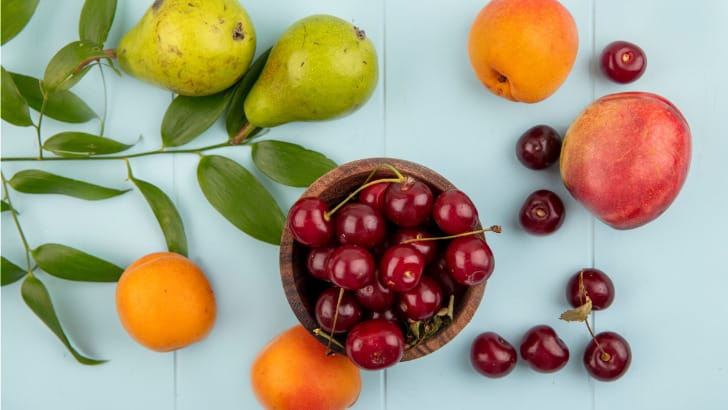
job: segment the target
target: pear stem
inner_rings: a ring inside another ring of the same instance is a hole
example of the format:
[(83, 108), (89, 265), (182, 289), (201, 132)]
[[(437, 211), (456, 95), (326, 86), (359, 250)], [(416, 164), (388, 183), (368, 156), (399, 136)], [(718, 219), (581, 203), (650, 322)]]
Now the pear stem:
[(73, 74), (75, 75), (82, 71), (86, 66), (93, 62), (101, 60), (103, 58), (107, 58), (112, 59), (116, 58), (116, 53), (114, 49), (107, 49), (102, 51), (106, 56), (96, 56), (88, 58), (84, 60), (74, 69)]
[(247, 121), (243, 126), (237, 133), (230, 141), (230, 145), (239, 145), (245, 140), (254, 132), (260, 128)]

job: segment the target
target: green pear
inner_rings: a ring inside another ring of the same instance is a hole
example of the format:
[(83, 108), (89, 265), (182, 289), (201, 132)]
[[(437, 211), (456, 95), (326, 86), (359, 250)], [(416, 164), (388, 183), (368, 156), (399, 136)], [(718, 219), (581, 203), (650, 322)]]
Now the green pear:
[(254, 27), (246, 11), (237, 0), (156, 0), (137, 24), (123, 36), (117, 47), (116, 52), (120, 67), (132, 76), (171, 90), (181, 95), (192, 96), (210, 95), (230, 87), (246, 72), (255, 53), (256, 39)]
[(299, 20), (287, 29), (273, 47), (261, 74), (244, 101), (244, 111), (249, 124), (263, 128), (267, 128), (295, 121), (314, 121), (330, 119), (351, 113), (367, 101), (375, 89), (378, 78), (378, 65), (375, 47), (363, 31), (349, 22), (330, 15), (314, 15)]

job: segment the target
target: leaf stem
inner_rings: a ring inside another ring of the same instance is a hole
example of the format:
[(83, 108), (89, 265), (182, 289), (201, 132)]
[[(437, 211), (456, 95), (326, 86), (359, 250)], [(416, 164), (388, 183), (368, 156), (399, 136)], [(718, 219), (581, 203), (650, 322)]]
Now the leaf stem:
[(44, 114), (48, 99), (48, 92), (41, 87), (42, 91), (43, 99), (39, 113), (38, 123), (35, 127), (38, 147), (38, 155), (37, 159), (41, 160), (44, 159), (43, 154), (43, 150), (42, 135), (41, 130)]
[(108, 95), (107, 84), (104, 71), (103, 69), (103, 65), (99, 59), (95, 62), (98, 66), (101, 79), (102, 83), (103, 97), (103, 110), (102, 115), (100, 119), (100, 125), (99, 136), (103, 137), (105, 130), (105, 124), (107, 116), (108, 108)]
[(9, 193), (9, 188), (8, 183), (2, 171), (0, 171), (0, 176), (2, 180), (3, 192), (3, 199), (7, 202), (13, 221), (22, 243), (25, 251), (26, 265), (27, 274), (32, 275), (31, 251), (18, 217), (17, 211), (13, 205)]

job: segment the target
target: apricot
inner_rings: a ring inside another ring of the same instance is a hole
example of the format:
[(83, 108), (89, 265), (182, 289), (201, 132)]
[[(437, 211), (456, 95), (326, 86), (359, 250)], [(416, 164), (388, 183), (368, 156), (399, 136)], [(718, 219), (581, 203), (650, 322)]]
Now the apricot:
[(556, 0), (493, 0), (484, 6), (476, 17), (470, 29), (468, 41), (468, 52), (472, 68), (476, 76), (488, 90), (501, 97), (514, 101), (534, 103), (545, 99), (554, 93), (565, 81), (573, 66), (578, 50), (578, 34), (575, 22), (569, 11)]
[(162, 352), (176, 350), (202, 340), (208, 335), (214, 324), (216, 316), (216, 305), (214, 293), (203, 271), (191, 260), (179, 254), (168, 252), (158, 252), (144, 256), (128, 266), (119, 279), (116, 289), (116, 307), (119, 318), (123, 326), (132, 338), (149, 349)]
[(360, 370), (345, 356), (337, 354), (328, 355), (326, 347), (312, 335), (302, 325), (296, 325), (279, 334), (260, 351), (252, 364), (250, 373), (252, 389), (259, 402), (267, 409), (325, 410), (344, 409), (352, 406), (358, 398), (361, 390), (361, 381)]

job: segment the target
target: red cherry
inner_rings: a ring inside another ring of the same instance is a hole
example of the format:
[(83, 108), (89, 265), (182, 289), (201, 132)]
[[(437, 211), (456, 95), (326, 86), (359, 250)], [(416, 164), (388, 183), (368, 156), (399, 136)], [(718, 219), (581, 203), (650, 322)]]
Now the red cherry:
[(338, 247), (332, 252), (328, 259), (327, 266), (330, 279), (334, 284), (345, 289), (352, 290), (356, 290), (371, 282), (375, 279), (376, 266), (373, 258), (369, 252), (364, 248), (357, 245), (346, 244)]
[[(402, 242), (416, 239), (431, 238), (432, 236), (425, 228), (419, 227), (414, 227), (410, 228), (398, 228), (391, 236), (390, 243), (393, 245), (402, 243)], [(434, 258), (437, 251), (437, 240), (421, 240), (408, 242), (408, 244), (420, 252), (423, 256), (425, 264), (429, 264)]]
[(379, 211), (383, 213), (385, 192), (391, 183), (389, 182), (381, 182), (369, 186), (361, 190), (358, 195), (358, 202), (366, 204)]
[(472, 342), (470, 354), (470, 361), (475, 370), (486, 377), (495, 378), (506, 376), (515, 368), (517, 361), (517, 353), (514, 347), (507, 341), (495, 332), (485, 332), (478, 335)]
[(598, 380), (605, 381), (612, 381), (617, 379), (626, 373), (631, 363), (631, 348), (627, 341), (621, 336), (614, 332), (601, 332), (594, 337), (589, 343), (584, 353), (583, 362), (586, 369), (591, 376)]
[(348, 203), (338, 210), (335, 216), (335, 226), (336, 236), (340, 244), (355, 244), (368, 248), (372, 248), (383, 241), (387, 234), (386, 223), (383, 216), (376, 210), (369, 205), (358, 203)]
[(644, 51), (638, 45), (625, 41), (616, 41), (607, 45), (602, 52), (600, 60), (600, 67), (602, 71), (607, 77), (616, 82), (624, 84), (632, 82), (641, 77), (646, 69), (647, 61)]
[(405, 314), (407, 318), (416, 321), (425, 320), (434, 316), (440, 309), (442, 305), (442, 291), (435, 280), (427, 276), (423, 276), (417, 285), (412, 289), (404, 292), (400, 292), (398, 296), (398, 302), (399, 310)]
[(396, 297), (395, 292), (382, 284), (379, 280), (376, 279), (363, 287), (355, 291), (355, 296), (361, 305), (370, 310), (379, 311), (390, 307), (394, 302)]
[[(344, 291), (339, 304), (339, 288), (329, 288), (320, 293), (315, 306), (315, 315), (318, 323), (321, 328), (329, 334), (334, 326), (334, 318), (336, 318), (335, 329), (334, 333), (340, 334), (350, 330), (356, 323), (360, 322), (364, 314), (363, 310), (350, 291)], [(336, 313), (337, 308), (338, 303), (338, 314)]]
[(524, 230), (535, 235), (546, 235), (554, 232), (562, 225), (565, 215), (565, 208), (563, 202), (554, 192), (544, 189), (533, 192), (529, 195), (521, 207), (519, 214), (519, 221)]
[(428, 185), (417, 179), (407, 176), (404, 182), (391, 184), (386, 191), (384, 201), (384, 214), (390, 221), (399, 226), (410, 227), (421, 225), (424, 221), (430, 217), (434, 198), (431, 190)]
[(369, 319), (359, 323), (348, 333), (346, 341), (346, 353), (353, 363), (362, 369), (371, 370), (377, 370), (392, 366), (400, 361), (403, 355), (405, 343), (403, 333), (395, 323), (385, 319)]
[[(590, 299), (592, 303), (592, 310), (601, 310), (605, 309), (611, 305), (615, 296), (615, 289), (612, 281), (604, 272), (598, 269), (588, 268), (580, 271), (573, 275), (567, 283), (566, 294), (567, 299), (574, 308), (582, 305), (586, 302), (585, 293)], [(580, 281), (583, 286), (583, 290), (580, 285)]]
[(298, 199), (292, 206), (289, 211), (287, 220), (289, 228), (294, 238), (301, 244), (312, 247), (316, 247), (325, 245), (332, 239), (334, 232), (333, 223), (328, 216), (328, 206), (324, 201), (318, 198), (308, 197)]
[(455, 281), (463, 285), (472, 286), (485, 282), (491, 275), (494, 270), (495, 263), (493, 254), (490, 248), (484, 240), (477, 236), (471, 235), (469, 236), (459, 237), (451, 240), (446, 249), (445, 254), (447, 265), (449, 266), (451, 275)]
[(522, 357), (529, 365), (533, 369), (539, 372), (546, 373), (556, 372), (565, 366), (569, 359), (569, 349), (562, 339), (558, 337), (554, 329), (546, 325), (538, 325), (528, 330), (522, 340), (520, 347), (520, 353)]
[(547, 125), (536, 125), (523, 133), (519, 138), (516, 145), (516, 156), (521, 163), (528, 168), (535, 170), (540, 170), (545, 169), (555, 163), (559, 159), (562, 143), (560, 135), (554, 128)]
[(314, 277), (319, 280), (330, 281), (330, 277), (327, 268), (328, 258), (334, 250), (335, 246), (324, 246), (322, 247), (311, 248), (308, 253), (306, 260), (307, 271)]
[(447, 234), (453, 235), (476, 230), (479, 222), (477, 209), (469, 197), (461, 191), (456, 189), (451, 189), (441, 193), (435, 200), (433, 207), (433, 218), (440, 229)]
[(410, 290), (416, 286), (423, 274), (425, 266), (424, 258), (422, 254), (409, 244), (401, 244), (390, 247), (385, 251), (380, 260), (380, 279), (383, 284), (393, 290), (399, 292)]

